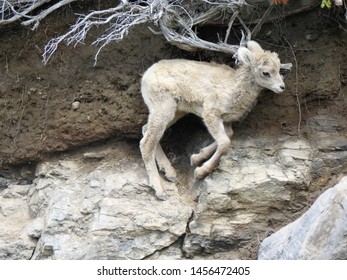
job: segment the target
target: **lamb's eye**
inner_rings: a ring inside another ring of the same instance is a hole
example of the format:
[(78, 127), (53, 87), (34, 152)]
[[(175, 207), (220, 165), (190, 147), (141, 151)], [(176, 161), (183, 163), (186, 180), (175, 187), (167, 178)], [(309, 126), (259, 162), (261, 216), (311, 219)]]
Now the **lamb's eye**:
[(270, 77), (270, 73), (268, 72), (262, 72), (263, 76), (266, 77)]

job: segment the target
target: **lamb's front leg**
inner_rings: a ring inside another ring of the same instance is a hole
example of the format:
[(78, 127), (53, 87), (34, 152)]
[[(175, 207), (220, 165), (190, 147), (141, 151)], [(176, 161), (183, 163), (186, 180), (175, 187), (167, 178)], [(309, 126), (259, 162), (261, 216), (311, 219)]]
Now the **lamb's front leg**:
[(194, 165), (196, 166), (200, 165), (202, 162), (210, 158), (217, 148), (217, 143), (215, 140), (213, 143), (200, 150), (199, 153), (191, 155), (190, 159), (190, 163), (192, 167)]
[[(231, 141), (226, 132), (222, 119), (214, 115), (209, 115), (207, 113), (205, 118), (204, 116), (204, 121), (210, 133), (215, 140), (216, 144), (216, 150), (211, 158), (200, 167), (195, 168), (194, 177), (196, 179), (201, 179), (210, 174), (217, 165), (221, 157), (227, 153)], [(213, 144), (209, 145), (212, 146)], [(230, 128), (231, 130), (231, 125)]]
[[(201, 164), (204, 161), (210, 158), (216, 150), (217, 148), (217, 143), (215, 140), (213, 143), (202, 149), (200, 151), (198, 154), (193, 154), (190, 158), (190, 163), (193, 167), (193, 165), (197, 166)], [(233, 134), (231, 123), (224, 123), (224, 127), (225, 131), (229, 138), (231, 138)]]

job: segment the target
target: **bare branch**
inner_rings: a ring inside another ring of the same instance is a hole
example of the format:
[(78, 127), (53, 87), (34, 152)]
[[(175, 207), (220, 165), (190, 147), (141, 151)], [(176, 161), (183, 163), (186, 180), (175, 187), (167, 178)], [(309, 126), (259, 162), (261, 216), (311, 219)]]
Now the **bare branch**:
[(35, 30), (38, 26), (41, 20), (47, 16), (47, 15), (63, 6), (64, 6), (71, 3), (77, 1), (75, 0), (64, 0), (62, 1), (61, 1), (43, 11), (34, 17), (28, 20), (24, 21), (23, 22), (22, 24), (26, 26), (35, 23), (32, 29)]
[[(91, 29), (100, 26), (107, 26), (103, 34), (96, 39), (92, 44), (97, 46), (98, 50), (95, 56), (95, 64), (101, 50), (108, 44), (113, 41), (119, 41), (129, 34), (130, 29), (139, 24), (153, 24), (158, 26), (165, 37), (169, 42), (179, 47), (187, 50), (191, 50), (199, 48), (229, 53), (234, 54), (240, 45), (234, 46), (223, 43), (214, 43), (208, 42), (199, 38), (192, 29), (195, 25), (202, 24), (209, 20), (222, 15), (226, 10), (237, 18), (238, 8), (246, 4), (245, 0), (225, 0), (207, 1), (209, 0), (195, 1), (180, 0), (172, 1), (166, 0), (162, 1), (156, 0), (139, 0), (135, 1), (122, 1), (116, 7), (98, 11), (93, 11), (86, 15), (81, 15), (77, 21), (68, 32), (60, 36), (49, 41), (44, 50), (43, 61), (46, 64), (59, 45), (62, 41), (68, 45), (73, 44), (83, 43)], [(247, 32), (247, 39), (250, 39), (250, 32), (246, 26), (243, 26)], [(240, 18), (239, 21), (244, 25)]]
[(34, 12), (36, 11), (45, 4), (51, 1), (49, 0), (2, 0), (0, 3), (0, 25), (4, 25), (12, 23), (19, 20), (23, 20), (21, 24), (26, 25), (34, 24), (32, 29), (36, 29), (38, 26), (40, 21), (47, 16), (47, 15), (63, 6), (78, 0), (62, 0), (58, 2), (50, 7), (42, 11), (37, 14)]
[[(239, 16), (239, 8), (247, 4), (245, 0), (203, 0), (199, 1), (179, 0), (120, 0), (117, 6), (102, 10), (92, 11), (85, 15), (80, 15), (75, 24), (64, 34), (56, 38), (51, 39), (45, 47), (43, 55), (43, 62), (47, 63), (51, 56), (56, 51), (59, 44), (63, 42), (68, 45), (76, 45), (84, 42), (91, 29), (104, 26), (103, 32), (92, 44), (98, 47), (95, 57), (95, 64), (101, 50), (112, 41), (120, 41), (129, 34), (130, 29), (139, 24), (156, 25), (169, 42), (181, 48), (188, 50), (201, 49), (205, 49), (233, 54), (237, 51), (239, 45), (229, 45), (226, 43), (235, 20), (236, 18), (240, 22), (246, 32), (247, 36), (243, 37), (242, 41), (250, 39), (251, 33)], [(61, 0), (45, 9), (40, 9), (42, 5), (47, 4), (51, 0), (0, 0), (0, 25), (7, 24), (18, 20), (22, 20), (22, 25), (33, 25), (33, 29), (37, 28), (41, 20), (49, 14), (63, 6), (76, 1), (77, 0)], [(203, 40), (197, 36), (193, 30), (194, 26), (201, 25), (210, 20), (214, 20), (227, 15), (231, 18), (224, 42), (213, 43)]]
[[(213, 4), (216, 5), (211, 7), (205, 12), (200, 11), (199, 15), (195, 17), (186, 10), (181, 15), (179, 10), (170, 7), (166, 8), (166, 12), (159, 21), (159, 25), (166, 39), (171, 43), (185, 50), (205, 49), (234, 54), (240, 45), (229, 45), (224, 42), (214, 43), (203, 40), (198, 37), (192, 29), (194, 25), (203, 23), (221, 14), (226, 10), (233, 14), (232, 18), (237, 17), (239, 7), (246, 4), (244, 1), (229, 1), (222, 3), (219, 1), (214, 1)], [(210, 1), (200, 1), (210, 4), (213, 3)], [(195, 9), (189, 9), (190, 11)]]
[(253, 36), (256, 36), (260, 30), (265, 20), (266, 20), (273, 8), (273, 5), (269, 5), (267, 9), (264, 13), (262, 17), (254, 28), (252, 32)]
[[(100, 46), (95, 59), (96, 62), (100, 50), (111, 41), (121, 41), (128, 33), (130, 28), (136, 25), (148, 22), (150, 20), (152, 21), (159, 20), (155, 18), (157, 14), (150, 15), (150, 11), (156, 8), (150, 2), (148, 7), (139, 5), (146, 2), (144, 1), (137, 1), (136, 4), (123, 1), (116, 7), (107, 9), (108, 10), (94, 11), (86, 15), (80, 15), (80, 17), (67, 33), (51, 40), (48, 43), (45, 47), (43, 57), (43, 62), (46, 63), (57, 48), (60, 43), (64, 42), (68, 45), (73, 43), (75, 47), (79, 43), (83, 43), (87, 35), (91, 28), (106, 25), (110, 26), (106, 29), (105, 33), (95, 40), (92, 44)], [(161, 1), (153, 1), (157, 3)]]
[(229, 22), (228, 27), (224, 41), (225, 45), (226, 44), (229, 37), (232, 26), (235, 20), (238, 15), (238, 13), (240, 12), (236, 11), (231, 18)]

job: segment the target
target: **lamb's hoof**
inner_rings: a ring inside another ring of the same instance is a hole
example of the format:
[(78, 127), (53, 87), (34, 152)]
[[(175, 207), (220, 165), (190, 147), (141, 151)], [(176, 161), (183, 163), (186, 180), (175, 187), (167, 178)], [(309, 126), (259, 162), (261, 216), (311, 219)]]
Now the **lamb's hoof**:
[(211, 171), (207, 168), (203, 166), (199, 167), (197, 167), (194, 172), (194, 179), (199, 180), (204, 179), (210, 172)]
[(160, 171), (163, 172), (166, 179), (171, 182), (175, 182), (177, 177), (177, 174), (175, 170), (172, 166), (169, 166), (165, 168), (161, 168)]
[(168, 181), (173, 182), (175, 182), (177, 178), (176, 176), (164, 176), (166, 177)]
[(177, 177), (177, 174), (174, 168), (170, 168), (170, 170), (168, 167), (167, 171), (163, 172), (165, 173), (165, 177), (168, 181), (173, 182), (175, 182)]
[(193, 154), (192, 156), (191, 154), (190, 161), (190, 165), (192, 166), (196, 166), (200, 163), (199, 156), (198, 154)]
[(163, 192), (157, 193), (156, 191), (156, 196), (159, 200), (164, 201), (169, 199), (169, 195), (165, 192)]
[[(149, 188), (153, 191), (154, 191), (155, 195), (159, 200), (164, 201), (169, 199), (169, 195), (166, 192), (166, 191), (161, 188), (157, 188), (156, 188), (149, 184), (139, 184), (144, 187)], [(157, 190), (159, 189), (159, 191)]]

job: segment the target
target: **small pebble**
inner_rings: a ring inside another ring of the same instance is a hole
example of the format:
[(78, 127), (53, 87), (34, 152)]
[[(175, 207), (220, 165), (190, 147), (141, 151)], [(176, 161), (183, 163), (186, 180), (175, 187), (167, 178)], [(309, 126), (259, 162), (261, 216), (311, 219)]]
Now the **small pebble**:
[(76, 101), (72, 103), (72, 109), (75, 110), (79, 109), (80, 105), (80, 102), (78, 101)]

